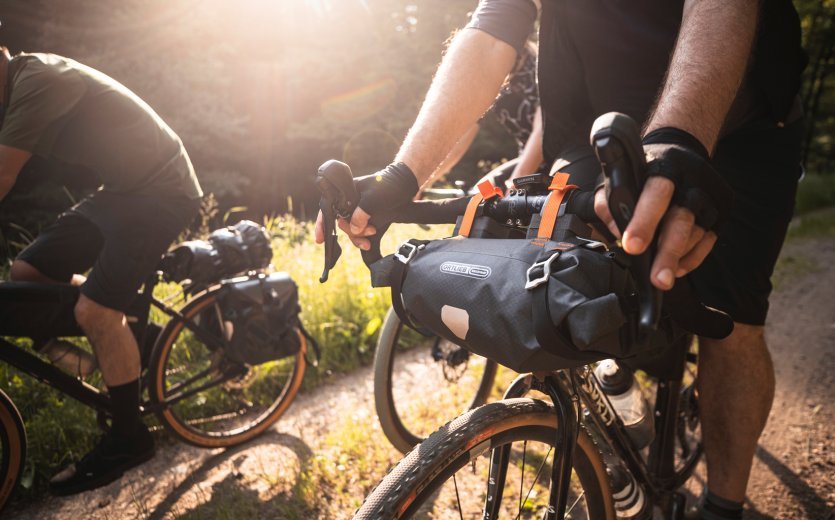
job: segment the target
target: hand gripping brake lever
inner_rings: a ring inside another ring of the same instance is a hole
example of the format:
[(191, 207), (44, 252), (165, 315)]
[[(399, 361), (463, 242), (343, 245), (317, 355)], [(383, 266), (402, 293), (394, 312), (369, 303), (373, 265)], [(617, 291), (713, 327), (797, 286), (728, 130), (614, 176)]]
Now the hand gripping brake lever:
[(342, 218), (350, 218), (359, 201), (359, 195), (355, 187), (351, 171), (347, 164), (334, 160), (329, 160), (320, 166), (316, 174), (315, 183), (322, 196), (319, 204), (323, 219), (323, 227), (325, 238), (325, 263), (323, 272), (320, 278), (320, 283), (327, 281), (329, 272), (335, 265), (341, 254), (341, 248), (337, 241), (335, 221), (337, 217)]
[[(610, 212), (622, 234), (631, 219), (645, 180), (647, 166), (637, 124), (628, 115), (612, 112), (601, 116), (594, 122), (591, 134), (591, 143), (600, 162), (606, 179), (605, 191)], [(639, 288), (639, 320), (636, 341), (640, 345), (648, 340), (657, 327), (661, 310), (662, 294), (650, 281), (650, 271), (654, 245), (651, 245), (644, 253), (632, 258), (631, 269)]]

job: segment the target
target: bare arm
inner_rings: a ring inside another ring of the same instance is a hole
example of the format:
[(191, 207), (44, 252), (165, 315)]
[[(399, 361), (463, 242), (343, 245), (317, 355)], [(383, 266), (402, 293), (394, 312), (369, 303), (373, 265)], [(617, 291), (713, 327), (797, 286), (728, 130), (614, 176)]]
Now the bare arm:
[(0, 145), (0, 201), (4, 199), (13, 186), (21, 169), (32, 155), (30, 152), (11, 147), (4, 145)]
[(453, 148), (439, 166), (435, 170), (427, 181), (421, 186), (418, 198), (425, 189), (430, 188), (432, 184), (442, 178), (457, 164), (467, 151), (478, 133), (480, 126), (476, 123), (458, 140)]
[(406, 163), (416, 175), (420, 184), (425, 182), (451, 151), (460, 137), (466, 133), (492, 104), (502, 84), (512, 68), (516, 58), (516, 51), (508, 44), (483, 31), (475, 30), (462, 30), (454, 39), (435, 76), (416, 120), (395, 159)]
[[(648, 131), (667, 126), (682, 129), (694, 135), (710, 151), (715, 145), (723, 123), (745, 74), (757, 26), (758, 2), (754, 0), (686, 0), (677, 43), (656, 108), (647, 125)], [(674, 189), (672, 181), (654, 176), (647, 183), (623, 239), (625, 249), (632, 254), (644, 252), (660, 222), (662, 226), (658, 250), (651, 274), (653, 283), (662, 290), (671, 288), (676, 277), (683, 276), (700, 264), (715, 244), (716, 234), (695, 226), (693, 213), (681, 207), (669, 207)], [(599, 191), (594, 206), (612, 230), (614, 226), (602, 195)]]
[(520, 155), (520, 159), (510, 176), (509, 181), (522, 176), (533, 174), (539, 166), (544, 161), (543, 146), (543, 133), (541, 108), (538, 108), (535, 114), (531, 133)]
[[(492, 104), (501, 86), (512, 69), (517, 54), (512, 46), (483, 31), (477, 30), (463, 30), (458, 33), (441, 62), (417, 117), (394, 161), (405, 163), (415, 175), (419, 186), (428, 180), (436, 169), (449, 154), (461, 136), (471, 128)], [(368, 224), (370, 217), (361, 207), (353, 212), (350, 224), (341, 219), (337, 222), (339, 227), (348, 234), (355, 246), (365, 249), (369, 248), (369, 241), (365, 237), (375, 234), (376, 230)], [(325, 239), (320, 217), (315, 228), (316, 241), (320, 243)]]

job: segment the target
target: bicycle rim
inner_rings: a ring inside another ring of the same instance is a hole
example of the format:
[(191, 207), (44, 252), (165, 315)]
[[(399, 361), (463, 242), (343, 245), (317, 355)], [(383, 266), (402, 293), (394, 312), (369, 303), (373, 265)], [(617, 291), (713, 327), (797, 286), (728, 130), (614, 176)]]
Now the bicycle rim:
[(18, 486), (23, 470), (26, 453), (26, 438), (25, 431), (21, 416), (13, 403), (7, 395), (0, 390), (0, 513), (5, 507)]
[[(429, 435), (436, 426), (465, 411), (476, 407), (486, 402), (492, 388), (497, 369), (496, 363), (485, 358), (463, 352), (460, 347), (442, 339), (439, 351), (444, 358), (439, 360), (433, 359), (433, 348), (436, 338), (404, 338), (410, 332), (402, 324), (394, 311), (390, 309), (382, 329), (375, 353), (374, 366), (375, 407), (385, 435), (396, 448), (405, 453)], [(454, 356), (467, 359), (462, 362)]]
[[(152, 379), (149, 391), (152, 403), (167, 403), (157, 414), (165, 426), (178, 437), (188, 443), (203, 447), (218, 447), (231, 446), (250, 440), (264, 431), (286, 411), (299, 388), (305, 368), (306, 339), (298, 330), (302, 348), (294, 356), (253, 366), (236, 364), (224, 356), (223, 349), (208, 346), (180, 321), (172, 321), (167, 325), (155, 347), (149, 369)], [(185, 318), (211, 329), (214, 334), (220, 334), (218, 322), (212, 316), (219, 316), (219, 308), (214, 292), (209, 290), (190, 301), (181, 312)]]
[[(386, 477), (365, 501), (355, 518), (482, 518), (485, 506), (490, 509), (489, 518), (540, 518), (548, 507), (549, 483), (554, 454), (552, 447), (557, 437), (556, 415), (552, 406), (542, 401), (524, 398), (507, 400), (489, 404), (466, 413), (443, 427), (414, 449)], [(581, 430), (574, 456), (574, 466), (568, 500), (566, 519), (614, 519), (614, 510), (604, 465), (591, 440)], [(502, 448), (507, 450), (506, 475), (490, 470), (490, 453), (499, 453)], [(487, 502), (488, 484), (492, 480), (501, 491)]]

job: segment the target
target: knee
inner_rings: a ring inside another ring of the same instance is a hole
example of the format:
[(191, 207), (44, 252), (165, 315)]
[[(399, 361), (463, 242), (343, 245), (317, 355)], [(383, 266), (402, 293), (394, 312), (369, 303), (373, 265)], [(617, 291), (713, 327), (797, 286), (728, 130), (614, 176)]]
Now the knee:
[(763, 326), (735, 323), (732, 333), (727, 337), (720, 340), (705, 338), (699, 338), (700, 347), (708, 351), (712, 351), (732, 353), (736, 355), (748, 353), (755, 354), (762, 351), (767, 351)]
[(9, 273), (10, 281), (39, 281), (43, 279), (44, 275), (32, 265), (22, 260), (15, 260), (12, 264)]
[(91, 330), (97, 330), (110, 324), (118, 324), (124, 320), (124, 314), (120, 312), (101, 305), (81, 294), (74, 308), (74, 315), (77, 322), (84, 332), (89, 335)]

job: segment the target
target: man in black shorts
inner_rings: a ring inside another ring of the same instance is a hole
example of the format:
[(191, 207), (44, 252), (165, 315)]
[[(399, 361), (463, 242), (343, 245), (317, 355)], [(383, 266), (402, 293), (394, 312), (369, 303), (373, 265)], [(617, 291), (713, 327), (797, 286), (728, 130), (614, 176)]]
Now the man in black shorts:
[[(154, 441), (140, 418), (139, 401), (140, 360), (138, 346), (127, 324), (125, 312), (169, 245), (196, 214), (202, 193), (191, 164), (180, 139), (151, 108), (127, 88), (102, 73), (66, 58), (49, 54), (21, 54), (11, 57), (5, 48), (0, 48), (0, 100), (4, 114), (0, 131), (0, 201), (9, 192), (25, 162), (33, 155), (94, 173), (102, 182), (100, 189), (64, 213), (16, 258), (10, 270), (11, 280), (80, 284), (80, 296), (75, 308), (76, 319), (92, 345), (113, 405), (112, 428), (91, 452), (56, 475), (49, 483), (54, 494), (70, 494), (101, 486), (121, 476), (124, 471), (154, 456)], [(86, 280), (80, 275), (90, 270)]]
[[(799, 20), (790, 0), (631, 0), (541, 0), (541, 8), (532, 0), (482, 0), (466, 31), (461, 31), (444, 57), (417, 119), (396, 157), (362, 195), (351, 221), (338, 224), (359, 248), (368, 249), (369, 216), (407, 201), (462, 134), (490, 105), (539, 15), (539, 88), (544, 120), (544, 157), (553, 164), (550, 169), (571, 172), (573, 183), (593, 189), (598, 169), (587, 145), (593, 119), (609, 111), (625, 112), (644, 125), (644, 144), (653, 175), (647, 182), (623, 242), (628, 253), (643, 253), (660, 225), (659, 247), (651, 274), (653, 284), (666, 291), (687, 274), (703, 302), (728, 313), (735, 321), (734, 333), (722, 341), (701, 338), (698, 382), (701, 422), (708, 469), (708, 490), (701, 514), (705, 519), (740, 518), (754, 452), (773, 400), (774, 372), (763, 334), (771, 285), (769, 280), (791, 216), (800, 168), (800, 115), (797, 93), (805, 59), (800, 46)], [(605, 202), (598, 192), (596, 210), (615, 232)], [(732, 188), (734, 200), (731, 205), (726, 184)], [(317, 241), (324, 238), (318, 225)]]

